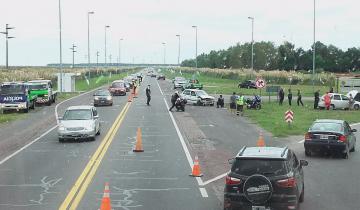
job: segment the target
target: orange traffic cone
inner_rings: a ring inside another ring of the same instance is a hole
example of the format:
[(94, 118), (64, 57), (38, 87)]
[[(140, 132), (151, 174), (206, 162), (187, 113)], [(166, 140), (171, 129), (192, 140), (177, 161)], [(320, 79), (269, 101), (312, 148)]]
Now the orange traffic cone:
[(132, 94), (130, 93), (128, 97), (128, 102), (132, 102)]
[(199, 163), (198, 156), (195, 156), (194, 164), (192, 172), (193, 173), (189, 175), (195, 177), (201, 177), (204, 175), (202, 174), (201, 173), (200, 167)]
[(260, 132), (260, 134), (256, 144), (258, 148), (259, 147), (265, 147), (266, 146), (265, 143), (264, 138), (262, 132)]
[(111, 206), (110, 195), (109, 183), (107, 182), (106, 181), (105, 186), (104, 192), (101, 204), (100, 210), (111, 210)]
[(144, 152), (142, 145), (142, 141), (141, 128), (138, 128), (137, 132), (137, 136), (136, 141), (135, 149), (133, 149), (133, 152)]

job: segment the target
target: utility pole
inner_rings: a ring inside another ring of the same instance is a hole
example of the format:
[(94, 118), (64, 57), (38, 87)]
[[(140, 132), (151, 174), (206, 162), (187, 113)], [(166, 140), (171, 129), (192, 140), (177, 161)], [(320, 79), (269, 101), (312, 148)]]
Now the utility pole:
[(107, 25), (105, 27), (105, 47), (104, 51), (105, 65), (106, 68), (107, 64), (106, 66), (107, 63), (107, 53), (106, 55), (107, 51), (106, 53), (107, 47), (107, 28), (111, 27)]
[(314, 82), (315, 73), (316, 61), (315, 63), (316, 55), (316, 39), (315, 35), (316, 31), (316, 4), (315, 0), (314, 1), (313, 22), (313, 67), (312, 78), (313, 92), (315, 92), (315, 80)]
[(88, 17), (92, 14), (94, 14), (94, 12), (92, 11), (88, 12), (87, 11), (87, 16), (88, 32), (88, 72), (89, 82), (90, 80), (91, 75), (90, 66), (91, 61), (90, 56), (91, 58), (90, 54), (91, 56), (90, 49), (90, 19), (89, 21), (90, 17)]
[(164, 42), (162, 43), (163, 47), (163, 57), (164, 67), (166, 64), (166, 43)]
[(16, 37), (13, 37), (9, 36), (9, 30), (14, 29), (14, 27), (9, 27), (9, 24), (6, 24), (5, 31), (6, 32), (0, 32), (0, 33), (5, 34), (6, 38), (6, 68), (7, 70), (9, 66), (8, 63), (8, 40)]
[(249, 18), (252, 22), (252, 34), (251, 49), (251, 70), (254, 70), (254, 17), (248, 17), (248, 20)]
[(196, 48), (195, 53), (195, 60), (196, 68), (198, 68), (198, 64), (197, 59), (198, 55), (197, 57), (198, 53), (198, 27), (194, 25), (194, 26), (191, 27), (195, 29), (196, 37), (196, 46), (195, 50)]
[(96, 59), (97, 57), (96, 62), (96, 66), (98, 70), (98, 61), (99, 55), (99, 51), (97, 51), (96, 54)]
[(73, 44), (71, 48), (70, 48), (72, 51), (72, 68), (76, 67), (73, 65), (75, 65), (74, 60), (75, 60), (74, 55), (76, 51), (75, 48), (78, 47)]
[(119, 41), (119, 47), (118, 51), (119, 49), (118, 55), (119, 61), (118, 68), (120, 68), (121, 62), (121, 43), (123, 40), (123, 38), (120, 38)]
[(175, 35), (178, 37), (178, 65), (180, 65), (180, 39), (181, 35), (177, 34), (179, 35)]

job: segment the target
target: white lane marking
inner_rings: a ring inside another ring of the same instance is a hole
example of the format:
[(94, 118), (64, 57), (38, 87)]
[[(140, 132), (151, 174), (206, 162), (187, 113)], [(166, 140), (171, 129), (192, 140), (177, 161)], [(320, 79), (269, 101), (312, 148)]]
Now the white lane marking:
[(205, 188), (199, 188), (201, 193), (202, 197), (207, 198), (208, 196), (208, 194)]
[(213, 178), (213, 179), (208, 180), (204, 182), (203, 181), (203, 186), (207, 185), (224, 177), (229, 173), (227, 172), (225, 173)]
[(355, 126), (360, 125), (360, 121), (359, 123), (355, 123), (350, 125), (351, 126)]
[(157, 84), (161, 93), (161, 95), (164, 95), (162, 90), (158, 82), (157, 83)]
[(13, 157), (31, 145), (49, 133), (54, 130), (57, 126), (57, 125), (51, 128), (40, 136), (29, 143), (23, 147), (13, 153), (2, 160), (0, 161), (0, 165), (1, 165), (11, 158)]

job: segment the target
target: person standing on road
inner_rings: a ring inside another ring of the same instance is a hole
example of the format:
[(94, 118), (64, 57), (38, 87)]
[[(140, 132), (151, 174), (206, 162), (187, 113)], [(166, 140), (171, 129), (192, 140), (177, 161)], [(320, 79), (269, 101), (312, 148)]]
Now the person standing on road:
[(136, 91), (137, 85), (136, 87), (136, 82), (133, 80), (132, 84), (133, 88), (133, 95), (136, 95)]
[(171, 101), (172, 105), (169, 110), (169, 111), (173, 111), (172, 110), (175, 106), (176, 100), (180, 97), (178, 91), (176, 91), (171, 97)]
[(320, 90), (317, 90), (314, 94), (314, 109), (317, 109), (318, 107), (319, 102), (320, 98), (320, 95), (319, 94)]
[(292, 93), (290, 88), (288, 91), (288, 98), (289, 106), (293, 105), (292, 104)]
[(146, 89), (147, 104), (149, 107), (150, 103), (149, 105), (151, 98), (151, 94), (150, 85), (148, 85)]
[(325, 106), (326, 110), (329, 110), (331, 105), (331, 98), (329, 93), (328, 91), (324, 97)]
[(222, 107), (220, 108), (224, 108), (224, 99), (221, 94), (220, 97), (218, 99), (217, 104), (217, 108)]
[(236, 102), (237, 106), (237, 114), (239, 117), (240, 113), (241, 111), (241, 115), (242, 117), (244, 112), (243, 111), (244, 101), (244, 97), (240, 92), (240, 96), (238, 97)]
[(235, 113), (236, 107), (236, 103), (237, 97), (235, 92), (233, 92), (232, 96), (230, 98), (230, 111), (233, 113)]
[(279, 93), (279, 105), (282, 105), (284, 100), (284, 92), (283, 88), (280, 88), (278, 95)]
[(349, 94), (349, 110), (353, 110), (352, 109), (354, 105), (355, 101), (352, 95), (353, 94)]
[(300, 103), (303, 107), (304, 106), (302, 100), (302, 96), (300, 91), (298, 88), (297, 99), (297, 104), (299, 107)]

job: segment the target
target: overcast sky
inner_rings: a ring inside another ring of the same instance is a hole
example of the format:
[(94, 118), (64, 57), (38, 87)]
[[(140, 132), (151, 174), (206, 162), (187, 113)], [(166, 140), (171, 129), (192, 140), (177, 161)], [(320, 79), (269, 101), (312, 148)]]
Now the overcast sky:
[[(313, 0), (180, 0), (62, 0), (63, 59), (64, 63), (72, 63), (72, 54), (70, 48), (73, 42), (77, 45), (76, 62), (87, 62), (87, 12), (94, 10), (95, 14), (90, 16), (91, 38), (91, 61), (96, 63), (96, 50), (100, 52), (99, 62), (104, 62), (104, 26), (109, 24), (108, 35), (108, 55), (112, 54), (112, 62), (116, 62), (118, 55), (118, 45), (120, 37), (125, 39), (122, 43), (122, 62), (149, 63), (163, 63), (163, 49), (162, 42), (166, 42), (166, 63), (177, 63), (177, 52), (178, 40), (175, 34), (181, 34), (181, 60), (195, 57), (195, 32), (191, 25), (198, 25), (198, 54), (212, 50), (225, 49), (238, 42), (243, 43), (251, 40), (251, 21), (246, 17), (251, 16), (255, 17), (255, 41), (273, 41), (277, 46), (285, 40), (295, 43), (296, 47), (310, 48), (312, 42), (313, 22)], [(59, 62), (59, 39), (58, 0), (0, 0), (1, 5), (0, 20), (0, 31), (4, 31), (6, 23), (17, 28), (10, 31), (10, 35), (17, 38), (9, 40), (9, 65), (44, 65), (51, 63)], [(360, 17), (359, 10), (360, 2), (356, 0), (316, 0), (317, 6), (317, 39), (327, 44), (333, 44), (343, 49), (360, 46)], [(0, 65), (5, 65), (5, 40), (4, 35), (0, 33)]]

